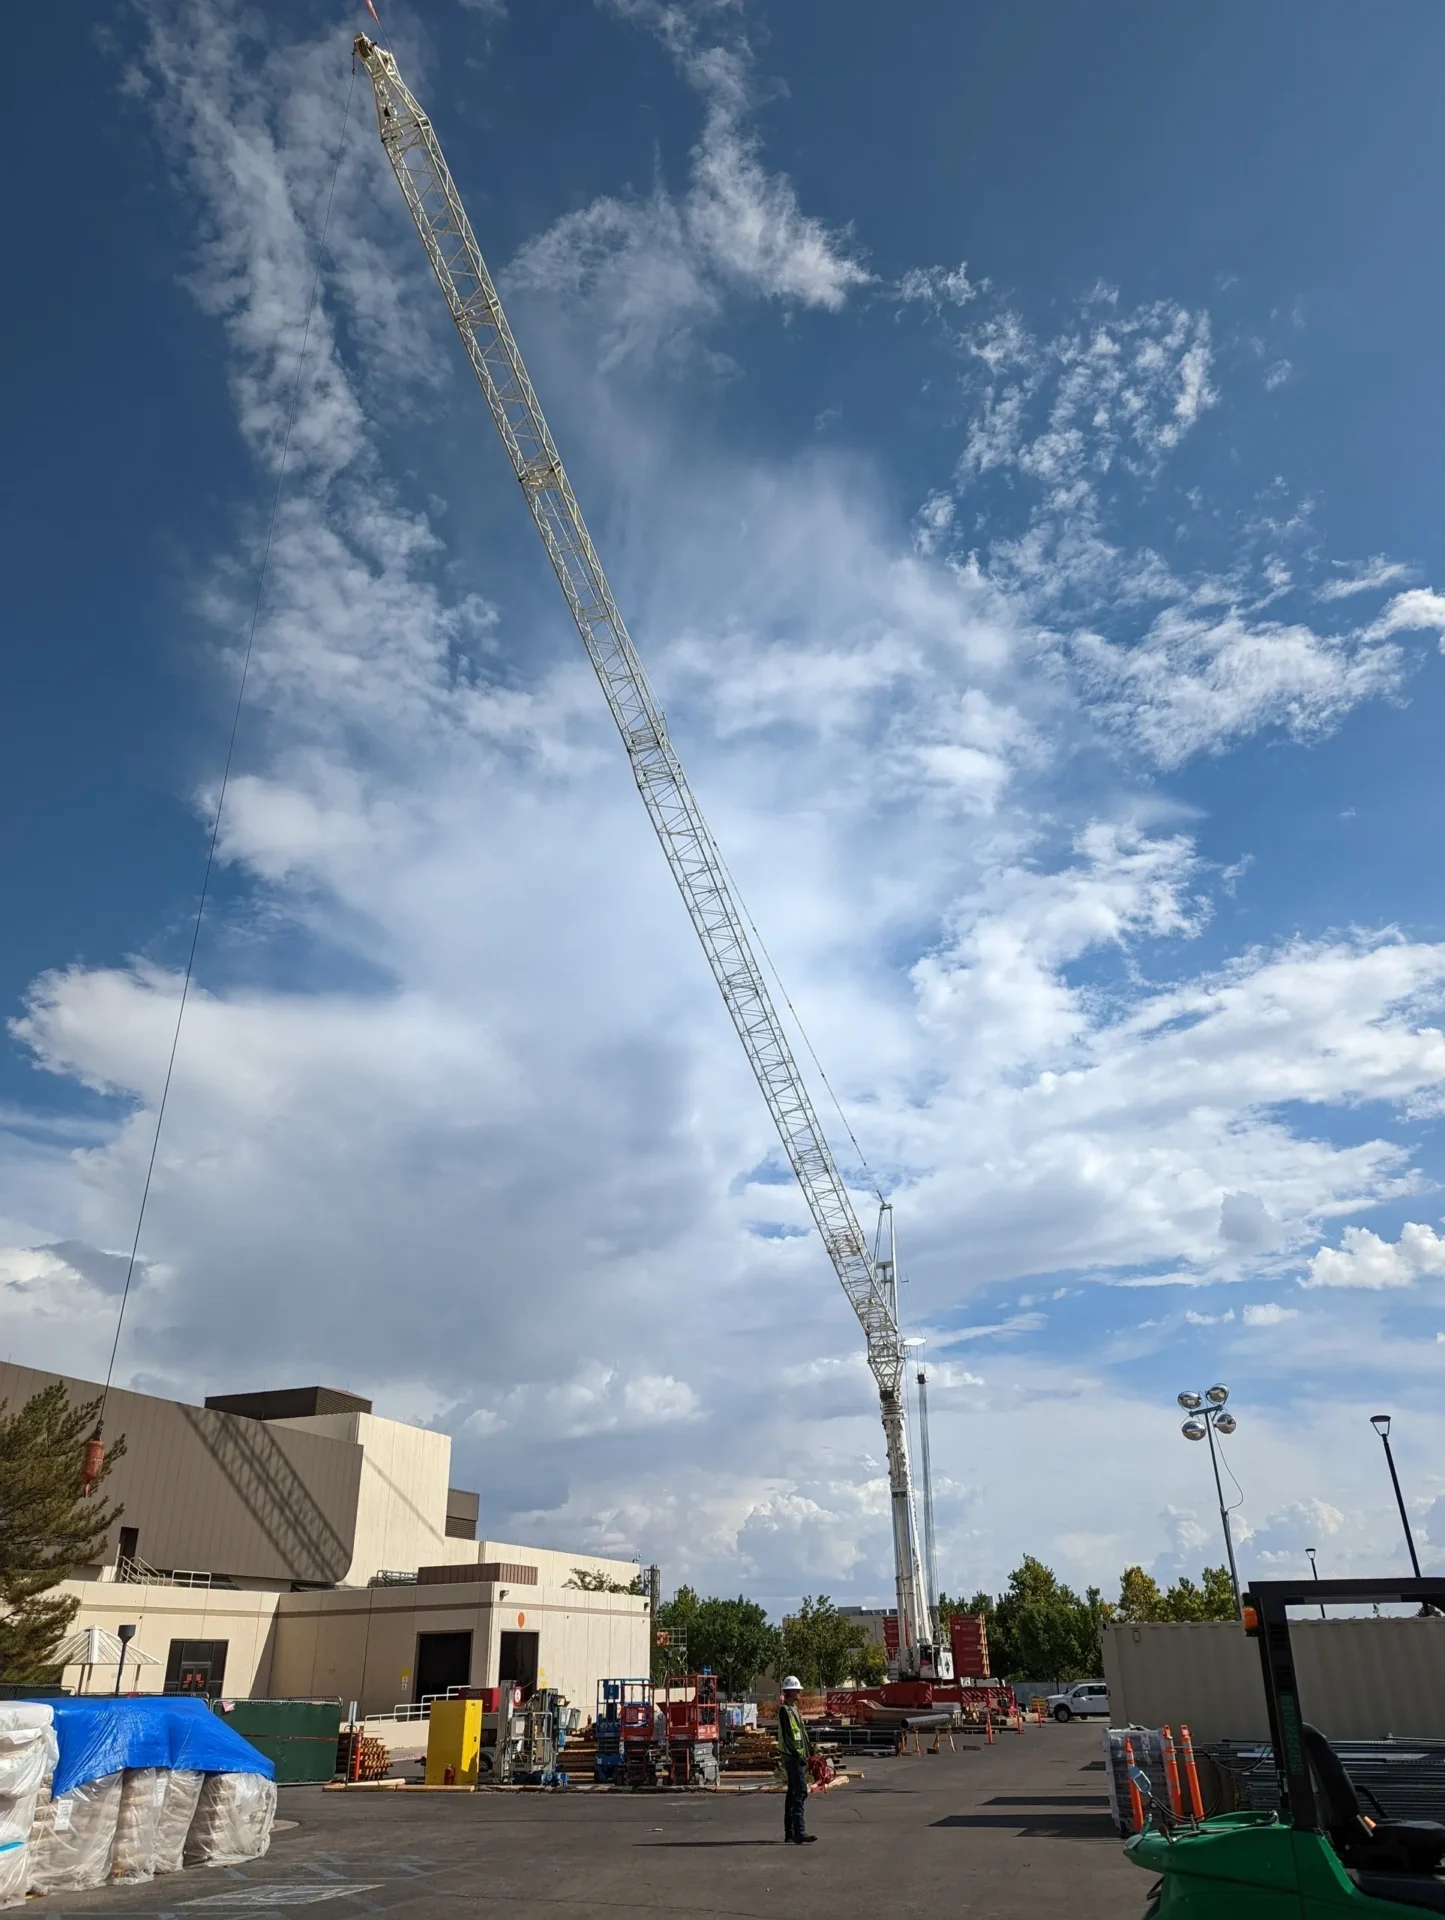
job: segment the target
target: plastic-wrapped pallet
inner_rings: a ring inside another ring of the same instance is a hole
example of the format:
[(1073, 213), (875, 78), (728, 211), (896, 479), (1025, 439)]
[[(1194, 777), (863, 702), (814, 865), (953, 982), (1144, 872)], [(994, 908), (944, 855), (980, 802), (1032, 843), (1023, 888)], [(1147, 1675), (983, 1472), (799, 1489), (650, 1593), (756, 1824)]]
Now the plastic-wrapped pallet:
[(166, 1796), (167, 1769), (153, 1767), (125, 1769), (122, 1779), (122, 1792), (112, 1857), (111, 1878), (120, 1882), (138, 1882), (151, 1878), (156, 1870), (157, 1849)]
[(39, 1794), (56, 1761), (57, 1749), (50, 1707), (43, 1703), (20, 1702), (0, 1704), (0, 1906), (22, 1904), (30, 1875), (29, 1840)]
[(82, 1783), (58, 1795), (43, 1799), (37, 1809), (31, 1841), (30, 1889), (40, 1892), (75, 1891), (103, 1885), (109, 1878), (122, 1797), (123, 1771), (117, 1771)]
[(181, 1871), (184, 1861), (184, 1852), (190, 1827), (196, 1811), (205, 1776), (202, 1772), (188, 1769), (164, 1770), (161, 1776), (165, 1784), (165, 1795), (157, 1839), (154, 1870), (158, 1874)]
[(228, 1865), (263, 1856), (268, 1851), (276, 1803), (276, 1791), (273, 1781), (258, 1773), (207, 1773), (183, 1854), (185, 1865)]

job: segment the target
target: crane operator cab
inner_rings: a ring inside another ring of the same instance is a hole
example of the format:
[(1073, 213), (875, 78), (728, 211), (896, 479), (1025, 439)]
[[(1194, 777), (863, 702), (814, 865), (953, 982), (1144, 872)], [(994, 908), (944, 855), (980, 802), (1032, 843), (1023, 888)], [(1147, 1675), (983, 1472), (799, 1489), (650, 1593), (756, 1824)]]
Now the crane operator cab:
[(1367, 1791), (1368, 1807), (1326, 1737), (1304, 1718), (1292, 1655), (1288, 1610), (1292, 1605), (1406, 1603), (1427, 1611), (1445, 1609), (1445, 1580), (1437, 1579), (1255, 1582), (1244, 1594), (1245, 1630), (1259, 1645), (1271, 1736), (1281, 1787), (1281, 1810), (1226, 1813), (1197, 1821), (1178, 1821), (1150, 1794), (1150, 1824), (1126, 1844), (1126, 1858), (1161, 1877), (1150, 1893), (1144, 1920), (1405, 1920), (1411, 1915), (1445, 1914), (1445, 1823), (1391, 1819)]

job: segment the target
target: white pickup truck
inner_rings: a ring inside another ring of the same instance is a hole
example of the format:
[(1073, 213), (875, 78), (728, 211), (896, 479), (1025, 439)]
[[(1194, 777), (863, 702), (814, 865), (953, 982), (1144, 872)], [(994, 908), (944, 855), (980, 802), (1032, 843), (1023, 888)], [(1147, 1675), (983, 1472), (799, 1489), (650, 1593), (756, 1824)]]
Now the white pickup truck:
[(1072, 1684), (1059, 1693), (1046, 1696), (1047, 1707), (1055, 1720), (1062, 1723), (1078, 1717), (1099, 1716), (1107, 1718), (1109, 1713), (1109, 1697), (1107, 1683), (1100, 1681), (1083, 1681)]

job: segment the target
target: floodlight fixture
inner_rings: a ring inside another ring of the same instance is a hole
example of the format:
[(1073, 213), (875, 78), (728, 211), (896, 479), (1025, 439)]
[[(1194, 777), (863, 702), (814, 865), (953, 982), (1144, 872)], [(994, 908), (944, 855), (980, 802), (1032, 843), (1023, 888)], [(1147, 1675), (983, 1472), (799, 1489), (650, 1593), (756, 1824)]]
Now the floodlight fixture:
[(1388, 1439), (1391, 1429), (1391, 1415), (1382, 1413), (1371, 1416), (1370, 1423), (1382, 1440)]
[(1237, 1422), (1234, 1416), (1225, 1410), (1230, 1391), (1227, 1385), (1216, 1382), (1203, 1392), (1185, 1391), (1176, 1394), (1177, 1403), (1189, 1415), (1180, 1428), (1184, 1438), (1192, 1442), (1208, 1441), (1222, 1529), (1224, 1533), (1230, 1574), (1238, 1615), (1243, 1620), (1243, 1606), (1228, 1511), (1224, 1498), (1216, 1438), (1216, 1433), (1222, 1439), (1236, 1433)]

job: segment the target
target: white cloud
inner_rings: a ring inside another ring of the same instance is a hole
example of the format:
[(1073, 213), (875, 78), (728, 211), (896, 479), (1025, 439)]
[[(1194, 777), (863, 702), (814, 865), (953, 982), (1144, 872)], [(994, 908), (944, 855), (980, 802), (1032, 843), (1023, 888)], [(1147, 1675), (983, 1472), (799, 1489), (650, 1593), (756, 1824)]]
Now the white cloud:
[(909, 269), (903, 276), (898, 287), (899, 297), (906, 302), (920, 302), (936, 307), (946, 306), (963, 307), (978, 298), (988, 285), (987, 281), (980, 283), (970, 279), (964, 261), (955, 268), (947, 269), (939, 266)]
[(1424, 1223), (1405, 1223), (1396, 1243), (1388, 1243), (1368, 1229), (1350, 1225), (1342, 1232), (1340, 1248), (1321, 1248), (1310, 1262), (1309, 1277), (1301, 1283), (1309, 1288), (1355, 1288), (1377, 1291), (1411, 1287), (1418, 1278), (1445, 1276), (1445, 1239)]
[(1208, 1326), (1232, 1323), (1236, 1317), (1232, 1308), (1218, 1314), (1206, 1314), (1191, 1310), (1186, 1310), (1183, 1317), (1186, 1324), (1198, 1326)]
[(1354, 568), (1339, 578), (1324, 582), (1316, 590), (1316, 598), (1327, 601), (1352, 597), (1360, 593), (1379, 589), (1409, 577), (1412, 569), (1403, 563), (1393, 562), (1383, 555), (1374, 555), (1364, 566)]
[(834, 312), (871, 276), (849, 249), (848, 240), (802, 210), (791, 180), (765, 166), (758, 137), (749, 125), (755, 87), (747, 42), (714, 37), (733, 23), (712, 9), (653, 4), (651, 0), (611, 0), (615, 11), (654, 30), (673, 55), (680, 71), (705, 102), (705, 125), (691, 156), (691, 176), (685, 193), (675, 198), (659, 183), (647, 199), (601, 196), (523, 246), (504, 277), (507, 289), (584, 303), (603, 323), (604, 367), (685, 350), (721, 312), (729, 293), (744, 293)]
[(1396, 595), (1367, 631), (1367, 639), (1378, 640), (1403, 631), (1429, 631), (1437, 633), (1445, 643), (1445, 597), (1429, 589), (1417, 588)]
[(1401, 658), (1394, 646), (1360, 646), (1353, 638), (1322, 635), (1306, 626), (1247, 617), (1236, 610), (1201, 616), (1176, 605), (1159, 614), (1140, 641), (1121, 645), (1084, 630), (1071, 643), (1085, 682), (1107, 723), (1143, 746), (1162, 767), (1175, 767), (1199, 752), (1218, 751), (1264, 727), (1278, 726), (1301, 738), (1325, 730), (1360, 701), (1391, 691), (1400, 680)]
[(1300, 1310), (1272, 1302), (1245, 1305), (1242, 1314), (1243, 1324), (1250, 1327), (1267, 1327), (1279, 1325), (1300, 1317)]
[(1115, 464), (1149, 471), (1219, 398), (1211, 382), (1212, 354), (1209, 315), (1162, 302), (1121, 313), (1115, 297), (1096, 295), (1084, 307), (1078, 327), (1041, 342), (1010, 312), (994, 315), (963, 338), (970, 354), (987, 370), (963, 458), (964, 471), (977, 475), (1008, 467), (1043, 483), (1059, 505), (1072, 490), (1080, 501)]

